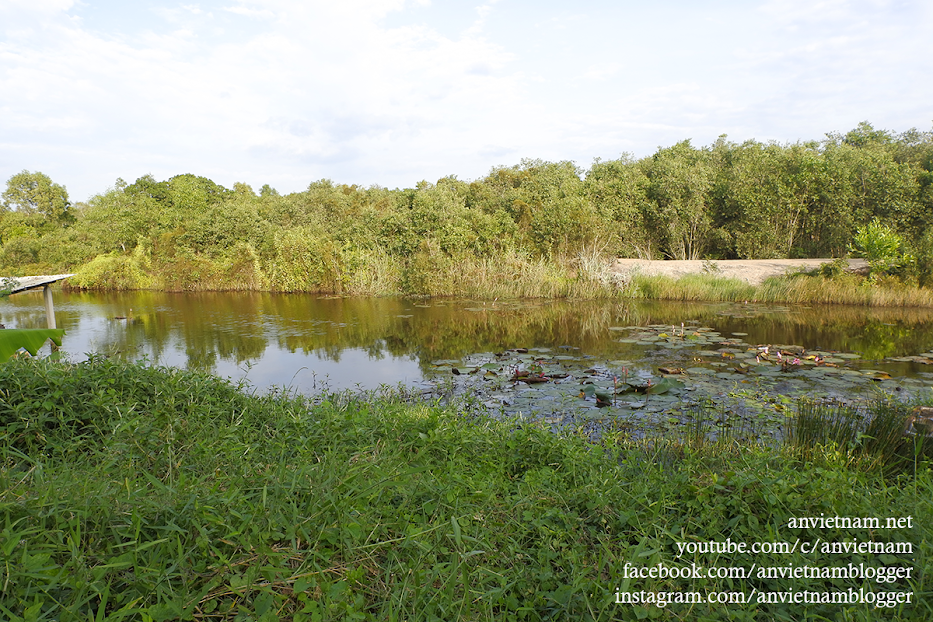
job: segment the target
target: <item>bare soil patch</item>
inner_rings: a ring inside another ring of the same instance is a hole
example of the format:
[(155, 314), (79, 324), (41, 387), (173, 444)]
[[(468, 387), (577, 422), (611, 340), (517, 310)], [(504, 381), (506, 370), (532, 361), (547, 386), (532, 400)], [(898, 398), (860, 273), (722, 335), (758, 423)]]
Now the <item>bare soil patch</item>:
[[(753, 260), (663, 260), (617, 259), (611, 271), (627, 276), (635, 274), (668, 276), (676, 279), (688, 274), (711, 273), (724, 278), (740, 279), (755, 285), (759, 284), (769, 277), (782, 275), (801, 269), (811, 270), (835, 260), (831, 259), (775, 259)], [(862, 272), (867, 270), (869, 264), (863, 259), (848, 259), (849, 271)]]

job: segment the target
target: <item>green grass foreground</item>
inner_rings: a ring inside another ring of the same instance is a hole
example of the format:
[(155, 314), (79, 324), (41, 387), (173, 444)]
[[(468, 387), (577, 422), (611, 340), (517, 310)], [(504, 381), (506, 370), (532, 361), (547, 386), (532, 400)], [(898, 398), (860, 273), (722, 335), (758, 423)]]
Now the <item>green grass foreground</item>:
[[(529, 422), (493, 421), (414, 401), (397, 391), (367, 396), (331, 394), (308, 398), (285, 395), (249, 395), (227, 382), (208, 375), (97, 360), (81, 364), (16, 359), (0, 366), (0, 616), (7, 620), (860, 620), (928, 620), (932, 618), (933, 476), (927, 464), (910, 465), (897, 473), (860, 468), (834, 449), (812, 453), (805, 463), (789, 450), (743, 445), (638, 443), (606, 433), (597, 445), (573, 434), (559, 435)], [(913, 591), (912, 604), (880, 609), (869, 605), (719, 604), (668, 604), (665, 608), (617, 603), (617, 591), (843, 591), (849, 589), (878, 592)], [(625, 564), (640, 566), (844, 566), (848, 564), (911, 568), (911, 579), (892, 582), (818, 579), (625, 579)], [(686, 554), (678, 560), (676, 542), (792, 542), (909, 542), (912, 554)], [(789, 528), (789, 518), (823, 516), (912, 517), (912, 529)]]

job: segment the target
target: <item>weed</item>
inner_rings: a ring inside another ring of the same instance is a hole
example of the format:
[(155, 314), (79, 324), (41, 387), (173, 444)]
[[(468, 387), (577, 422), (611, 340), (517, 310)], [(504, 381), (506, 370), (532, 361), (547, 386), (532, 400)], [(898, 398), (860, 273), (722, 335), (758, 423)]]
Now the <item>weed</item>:
[[(837, 619), (837, 605), (752, 604), (742, 609), (702, 603), (651, 609), (616, 604), (616, 592), (686, 590), (686, 583), (661, 579), (626, 580), (625, 566), (774, 566), (772, 554), (678, 554), (677, 542), (793, 540), (797, 537), (842, 542), (852, 536), (843, 529), (788, 529), (790, 516), (927, 516), (933, 476), (919, 455), (913, 472), (855, 468), (825, 449), (802, 464), (786, 449), (742, 442), (730, 435), (687, 443), (654, 439), (633, 440), (622, 432), (606, 432), (596, 445), (577, 435), (552, 433), (549, 426), (509, 419), (491, 420), (420, 402), (388, 387), (369, 395), (328, 392), (305, 398), (287, 390), (267, 395), (247, 394), (226, 381), (203, 374), (95, 359), (78, 365), (36, 360), (16, 360), (0, 365), (0, 611), (5, 619), (421, 620), (700, 619)], [(859, 557), (867, 565), (913, 565), (917, 579), (896, 586), (913, 591), (922, 604), (929, 596), (931, 523), (917, 519), (914, 529), (891, 529), (884, 538), (913, 545), (912, 557)], [(835, 591), (864, 587), (858, 580), (758, 579), (744, 583), (712, 578), (689, 582), (690, 590)], [(919, 604), (884, 610), (853, 604), (844, 614), (848, 620), (920, 620), (928, 613)], [(799, 552), (781, 558), (783, 566), (813, 563)], [(715, 412), (696, 413), (714, 425)]]

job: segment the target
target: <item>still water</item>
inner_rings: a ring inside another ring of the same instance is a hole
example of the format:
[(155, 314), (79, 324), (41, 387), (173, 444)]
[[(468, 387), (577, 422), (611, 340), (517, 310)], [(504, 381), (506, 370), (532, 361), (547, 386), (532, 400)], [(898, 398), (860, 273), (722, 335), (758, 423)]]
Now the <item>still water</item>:
[[(236, 380), (244, 378), (259, 390), (277, 386), (310, 393), (323, 389), (374, 389), (382, 385), (415, 384), (438, 372), (438, 363), (461, 360), (477, 353), (493, 353), (516, 348), (560, 349), (597, 362), (624, 359), (650, 367), (664, 362), (620, 334), (619, 327), (670, 325), (675, 332), (684, 324), (711, 328), (725, 336), (740, 334), (746, 344), (794, 344), (810, 350), (855, 353), (863, 364), (906, 377), (933, 373), (933, 366), (901, 359), (933, 351), (933, 309), (870, 309), (844, 306), (790, 307), (723, 303), (707, 304), (647, 301), (597, 302), (541, 300), (505, 301), (321, 297), (312, 295), (260, 293), (58, 292), (54, 295), (58, 327), (66, 330), (62, 350), (69, 360), (82, 361), (91, 353), (212, 372)], [(8, 328), (37, 328), (46, 326), (41, 290), (0, 299), (0, 322)]]

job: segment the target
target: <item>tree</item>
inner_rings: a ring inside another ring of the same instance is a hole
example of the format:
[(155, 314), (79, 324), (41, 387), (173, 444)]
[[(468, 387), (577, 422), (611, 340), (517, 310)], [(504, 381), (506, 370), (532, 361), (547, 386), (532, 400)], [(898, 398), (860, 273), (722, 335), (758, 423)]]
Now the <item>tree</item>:
[(7, 189), (1, 194), (4, 208), (21, 212), (25, 214), (42, 214), (46, 219), (63, 224), (68, 224), (74, 220), (67, 191), (63, 186), (56, 184), (46, 175), (38, 171), (33, 173), (25, 170), (13, 176), (7, 181)]
[(688, 139), (671, 147), (661, 149), (650, 158), (642, 160), (642, 165), (649, 182), (647, 187), (648, 211), (644, 218), (649, 229), (653, 229), (658, 237), (661, 251), (670, 259), (691, 260), (699, 259), (709, 242), (712, 224), (707, 204), (713, 181), (713, 174), (708, 152), (693, 148)]
[(660, 251), (655, 246), (656, 241), (645, 225), (645, 215), (650, 212), (650, 204), (647, 195), (648, 179), (642, 167), (627, 153), (619, 159), (610, 161), (596, 161), (585, 176), (585, 192), (605, 227), (604, 231), (612, 242), (607, 250), (625, 255), (651, 259)]
[(731, 236), (737, 257), (756, 259), (787, 257), (791, 256), (810, 205), (814, 200), (814, 185), (821, 172), (821, 161), (815, 145), (797, 144), (787, 146), (749, 141), (739, 145), (718, 141), (714, 149), (720, 161), (716, 190), (719, 224)]

